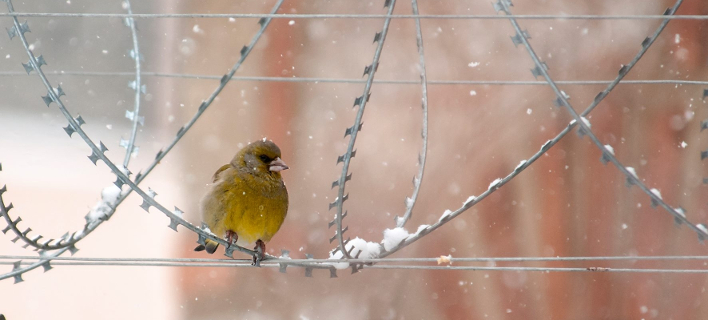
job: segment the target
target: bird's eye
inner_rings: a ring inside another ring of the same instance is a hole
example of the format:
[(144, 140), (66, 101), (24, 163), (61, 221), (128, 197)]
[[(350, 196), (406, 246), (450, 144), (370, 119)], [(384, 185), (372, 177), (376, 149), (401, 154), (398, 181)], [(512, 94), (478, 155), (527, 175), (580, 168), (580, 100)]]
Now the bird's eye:
[(261, 155), (259, 156), (260, 160), (261, 160), (266, 163), (270, 162), (270, 158), (268, 156), (264, 155)]

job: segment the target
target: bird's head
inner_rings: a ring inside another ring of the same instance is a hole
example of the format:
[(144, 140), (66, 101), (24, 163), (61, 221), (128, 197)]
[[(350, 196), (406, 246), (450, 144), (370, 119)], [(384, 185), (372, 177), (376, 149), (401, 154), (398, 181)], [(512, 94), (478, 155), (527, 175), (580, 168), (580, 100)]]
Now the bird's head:
[(237, 168), (241, 168), (258, 175), (266, 175), (280, 177), (280, 171), (290, 169), (281, 158), (281, 152), (278, 146), (274, 143), (272, 141), (263, 139), (250, 144), (238, 152), (231, 162), (232, 165)]

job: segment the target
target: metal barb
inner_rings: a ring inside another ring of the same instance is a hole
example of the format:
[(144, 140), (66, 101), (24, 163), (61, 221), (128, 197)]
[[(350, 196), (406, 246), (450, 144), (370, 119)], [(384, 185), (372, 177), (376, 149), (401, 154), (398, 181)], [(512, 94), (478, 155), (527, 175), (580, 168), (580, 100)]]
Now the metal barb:
[(122, 188), (125, 183), (122, 178), (121, 176), (117, 175), (115, 182), (114, 180), (114, 185), (120, 189), (122, 189)]
[(518, 47), (519, 44), (523, 44), (523, 42), (522, 37), (526, 39), (530, 39), (531, 37), (528, 32), (529, 31), (524, 30), (522, 32), (510, 37), (515, 47)]
[[(14, 275), (14, 284), (16, 284), (20, 282), (23, 282), (22, 275), (21, 273)], [(21, 269), (21, 260), (20, 260), (13, 263), (13, 272)]]
[(144, 199), (140, 206), (142, 209), (149, 213), (150, 203), (145, 199)]
[(72, 134), (76, 131), (71, 123), (67, 123), (69, 124), (65, 127), (63, 127), (64, 131), (70, 136), (68, 137), (72, 137)]
[(47, 107), (49, 107), (49, 106), (53, 101), (53, 99), (49, 94), (45, 96), (42, 96), (42, 98)]
[[(332, 228), (330, 227), (336, 224), (336, 217), (335, 219), (329, 222), (328, 227), (328, 228)], [(348, 211), (345, 211), (342, 216), (342, 218), (346, 217), (348, 213)]]
[[(198, 237), (197, 243), (200, 245), (205, 245), (206, 238), (205, 234), (201, 233), (197, 233)], [(201, 230), (203, 230), (207, 227), (206, 226), (203, 222), (202, 225)]]
[(92, 163), (95, 165), (97, 165), (97, 161), (100, 159), (98, 155), (93, 151), (92, 150), (92, 154), (87, 157), (92, 161)]
[(150, 188), (148, 188), (148, 190), (146, 194), (146, 197), (143, 197), (143, 201), (140, 206), (142, 209), (149, 213), (149, 209), (151, 205), (148, 199), (148, 198), (153, 199), (158, 194), (155, 192)]
[[(536, 65), (532, 70), (531, 68), (532, 75), (536, 78), (543, 75), (544, 71), (547, 70), (548, 70), (548, 68), (545, 62), (542, 62), (540, 66), (538, 65)], [(525, 41), (523, 40), (519, 40), (523, 42)], [(543, 71), (542, 69), (543, 67)]]
[(558, 98), (555, 98), (553, 103), (555, 104), (553, 105), (559, 108), (561, 108), (563, 105), (563, 103), (561, 99), (557, 97)]
[[(305, 270), (305, 277), (312, 277), (312, 274), (313, 268), (309, 267), (306, 267)], [(313, 258), (314, 257), (310, 254), (305, 254), (307, 260), (312, 260)]]
[(56, 95), (59, 97), (64, 96), (66, 95), (62, 88), (61, 89), (61, 85), (58, 85), (56, 89), (55, 90)]
[(178, 224), (179, 225), (178, 221), (172, 218), (170, 218), (170, 224), (167, 226), (172, 229), (176, 232), (178, 231), (177, 228)]
[(651, 206), (652, 208), (656, 209), (659, 204), (657, 200), (656, 200), (652, 197), (650, 198)]
[(25, 22), (19, 25), (20, 32), (22, 33), (23, 36), (26, 32), (31, 32), (28, 25), (28, 21), (26, 19)]
[(626, 65), (622, 65), (618, 72), (618, 74), (622, 76), (626, 75), (626, 74), (629, 70), (627, 66)]
[(360, 106), (362, 102), (363, 98), (363, 96), (362, 96), (355, 98), (355, 99), (353, 107)]
[(52, 269), (52, 268), (50, 260), (47, 260), (41, 264), (43, 268), (43, 271), (46, 272)]
[(600, 159), (603, 164), (603, 165), (607, 165), (608, 162), (610, 162), (609, 151), (605, 150), (603, 150), (602, 153), (602, 155)]
[(235, 249), (235, 245), (229, 245), (225, 246), (225, 256), (226, 256), (233, 259), (233, 253)]
[(17, 34), (15, 27), (14, 26), (9, 29), (6, 28), (6, 30), (11, 41)]
[(504, 6), (501, 4), (501, 0), (499, 0), (493, 3), (493, 7), (496, 12), (500, 12), (500, 11), (504, 10)]
[(19, 29), (23, 36), (25, 32), (31, 32), (27, 23), (27, 21), (26, 21), (22, 24), (17, 24), (13, 25), (10, 29), (6, 29), (10, 39), (11, 40), (16, 36), (18, 36), (18, 28), (17, 28), (19, 25)]
[[(329, 239), (329, 242), (332, 243), (337, 237), (338, 233), (337, 233)], [(348, 226), (346, 227), (342, 230), (342, 234), (343, 233), (347, 231), (348, 231), (349, 227)]]
[(649, 37), (647, 37), (642, 41), (641, 45), (642, 47), (646, 47), (650, 44), (651, 38)]

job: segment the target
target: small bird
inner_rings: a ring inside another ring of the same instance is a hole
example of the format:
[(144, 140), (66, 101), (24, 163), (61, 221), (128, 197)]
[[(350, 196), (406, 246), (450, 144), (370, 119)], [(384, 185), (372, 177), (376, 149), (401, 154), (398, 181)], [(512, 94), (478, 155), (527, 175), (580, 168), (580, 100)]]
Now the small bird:
[[(215, 235), (224, 235), (228, 243), (242, 245), (255, 243), (256, 254), (253, 258), (253, 265), (258, 267), (265, 256), (265, 245), (280, 228), (286, 216), (288, 207), (288, 194), (280, 172), (289, 168), (281, 158), (281, 152), (278, 146), (271, 141), (264, 139), (251, 143), (236, 154), (229, 164), (224, 165), (217, 170), (212, 179), (213, 183), (201, 202), (201, 210), (203, 221)], [(207, 239), (204, 245), (196, 246), (195, 251), (205, 250), (211, 254), (217, 249), (219, 243)]]

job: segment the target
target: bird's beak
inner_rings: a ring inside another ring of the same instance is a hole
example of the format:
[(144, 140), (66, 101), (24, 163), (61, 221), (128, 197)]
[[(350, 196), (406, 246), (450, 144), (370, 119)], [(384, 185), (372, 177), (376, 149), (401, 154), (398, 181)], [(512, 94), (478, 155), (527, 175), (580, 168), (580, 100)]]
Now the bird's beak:
[(285, 162), (278, 157), (269, 163), (269, 170), (275, 172), (277, 172), (289, 169), (289, 167), (284, 163)]

